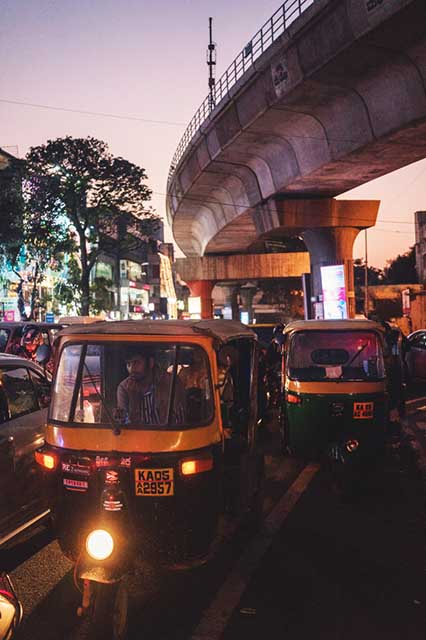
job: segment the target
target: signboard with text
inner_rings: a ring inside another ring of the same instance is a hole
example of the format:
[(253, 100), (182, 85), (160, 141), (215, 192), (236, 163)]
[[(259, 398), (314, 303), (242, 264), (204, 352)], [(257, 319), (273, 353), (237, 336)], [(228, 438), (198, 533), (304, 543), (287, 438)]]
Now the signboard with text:
[(336, 265), (321, 267), (321, 277), (323, 296), (323, 305), (324, 319), (344, 319), (348, 318), (347, 299), (344, 265)]
[(409, 290), (408, 288), (401, 291), (402, 301), (402, 308), (403, 316), (410, 316), (411, 307), (410, 294), (410, 288)]

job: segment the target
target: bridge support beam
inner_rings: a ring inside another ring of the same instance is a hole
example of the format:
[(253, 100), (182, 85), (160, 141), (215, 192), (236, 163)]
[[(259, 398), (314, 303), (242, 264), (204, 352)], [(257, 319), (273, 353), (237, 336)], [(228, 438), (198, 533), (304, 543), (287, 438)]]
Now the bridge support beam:
[(319, 298), (322, 294), (321, 274), (320, 267), (341, 264), (345, 266), (349, 318), (355, 316), (354, 280), (353, 282), (352, 254), (354, 241), (361, 230), (370, 227), (375, 224), (380, 203), (378, 200), (342, 200), (321, 197), (305, 199), (280, 197), (275, 199), (276, 213), (271, 217), (269, 229), (267, 219), (261, 220), (266, 233), (273, 233), (276, 238), (279, 229), (285, 230), (288, 235), (301, 235), (308, 249), (310, 258), (311, 283), (312, 295)]
[(186, 283), (190, 290), (192, 296), (200, 298), (201, 304), (201, 319), (209, 319), (213, 318), (213, 305), (212, 292), (216, 282), (212, 280), (186, 280)]
[(355, 305), (354, 282), (352, 253), (354, 241), (360, 230), (359, 228), (349, 227), (338, 227), (334, 228), (319, 228), (306, 230), (302, 234), (305, 243), (309, 251), (311, 267), (311, 281), (312, 295), (316, 297), (322, 296), (321, 267), (339, 264), (343, 264), (345, 268), (345, 276), (347, 292), (347, 296), (348, 316), (352, 319), (355, 315)]

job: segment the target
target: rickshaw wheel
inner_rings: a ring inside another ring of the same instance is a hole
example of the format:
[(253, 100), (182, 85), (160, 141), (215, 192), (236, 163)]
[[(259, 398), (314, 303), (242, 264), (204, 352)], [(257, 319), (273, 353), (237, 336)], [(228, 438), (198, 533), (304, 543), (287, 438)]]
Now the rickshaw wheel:
[(123, 582), (108, 584), (96, 583), (93, 597), (92, 618), (91, 616), (92, 637), (101, 640), (122, 640), (126, 637), (128, 618), (128, 597), (127, 590)]

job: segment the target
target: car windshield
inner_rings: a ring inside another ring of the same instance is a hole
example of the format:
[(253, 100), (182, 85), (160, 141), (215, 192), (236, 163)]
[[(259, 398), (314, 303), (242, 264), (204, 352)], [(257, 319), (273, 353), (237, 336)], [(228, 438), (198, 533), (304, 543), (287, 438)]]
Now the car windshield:
[(297, 332), (291, 339), (287, 363), (288, 376), (292, 379), (303, 381), (314, 381), (327, 379), (348, 381), (361, 380), (375, 380), (384, 378), (384, 365), (381, 344), (379, 338), (375, 332), (371, 331), (308, 331), (304, 332)]
[(4, 353), (7, 345), (8, 339), (10, 332), (10, 330), (2, 328), (0, 330), (0, 353)]
[(196, 345), (179, 345), (168, 343), (100, 342), (95, 344), (69, 344), (62, 350), (55, 381), (50, 418), (54, 421), (88, 424), (102, 424), (108, 426), (112, 423), (137, 428), (149, 428), (156, 427), (180, 428), (207, 424), (213, 417), (213, 399), (211, 379), (207, 355), (203, 349)]

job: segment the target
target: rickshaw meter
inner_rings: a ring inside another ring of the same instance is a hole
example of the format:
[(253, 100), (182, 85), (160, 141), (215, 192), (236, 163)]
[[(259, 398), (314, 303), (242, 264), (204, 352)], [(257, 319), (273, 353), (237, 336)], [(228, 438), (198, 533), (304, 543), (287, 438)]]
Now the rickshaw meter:
[(100, 529), (92, 531), (87, 537), (86, 542), (86, 550), (91, 557), (96, 560), (105, 560), (112, 554), (114, 547), (114, 542), (112, 536), (105, 530)]

